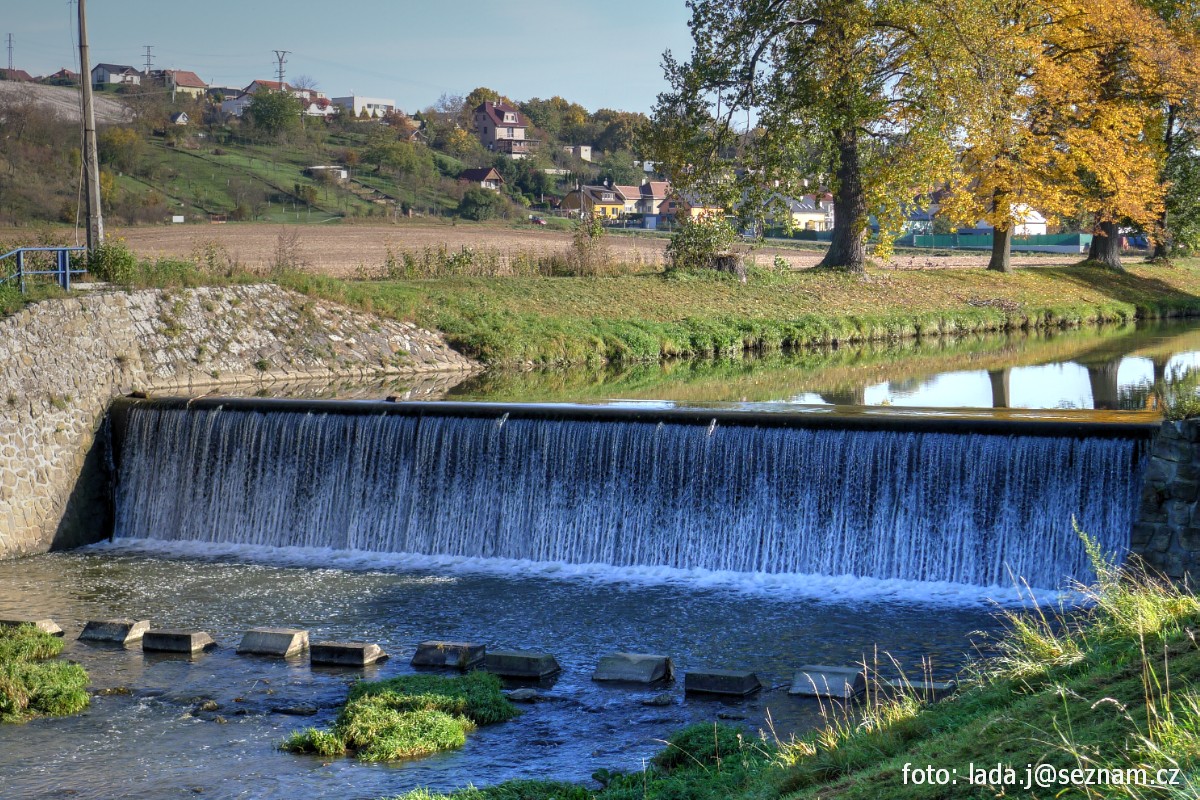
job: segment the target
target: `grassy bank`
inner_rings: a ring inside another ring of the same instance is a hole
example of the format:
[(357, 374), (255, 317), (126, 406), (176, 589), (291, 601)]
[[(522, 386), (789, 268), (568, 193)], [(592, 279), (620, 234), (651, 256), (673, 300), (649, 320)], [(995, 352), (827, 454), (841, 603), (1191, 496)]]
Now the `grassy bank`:
[(62, 716), (77, 713), (89, 706), (89, 697), (86, 691), (87, 674), (79, 664), (56, 660), (64, 645), (62, 639), (45, 633), (28, 624), (16, 627), (0, 628), (0, 722), (22, 722), (38, 716)]
[(1091, 267), (1028, 269), (1005, 275), (980, 270), (878, 271), (864, 277), (822, 271), (754, 272), (745, 286), (719, 275), (673, 275), (653, 274), (579, 278), (444, 278), (432, 280), (341, 281), (321, 276), (291, 273), (280, 280), (293, 289), (441, 330), (460, 351), (494, 364), (560, 364), (655, 361), (665, 358), (730, 355), (832, 343), (999, 330), (1061, 327), (1200, 313), (1200, 267), (1192, 264), (1172, 267), (1134, 267), (1124, 274)]
[(283, 743), (282, 749), (297, 753), (310, 753), (326, 756), (340, 756), (352, 753), (361, 761), (378, 762), (417, 757), (464, 746), (466, 735), (479, 725), (505, 721), (517, 715), (517, 710), (501, 693), (499, 679), (489, 674), (478, 672), (452, 678), (421, 674), (403, 676), (379, 682), (360, 682), (351, 689), (348, 700), (330, 730), (311, 729), (295, 733)]
[[(1196, 625), (1200, 624), (1200, 601), (1192, 594), (1136, 572), (1116, 570), (1099, 561), (1099, 582), (1087, 590), (1094, 604), (1085, 612), (1054, 620), (1036, 613), (1008, 615), (1008, 632), (993, 644), (996, 656), (969, 669), (957, 696), (929, 707), (913, 696), (827, 711), (825, 727), (801, 738), (783, 741), (706, 723), (681, 731), (645, 770), (628, 774), (598, 773), (599, 788), (524, 781), (455, 793), (456, 800), (638, 799), (745, 800), (837, 798), (841, 800), (931, 800), (935, 798), (1060, 797), (1195, 798), (1200, 790), (1200, 699), (1194, 682), (1200, 671)], [(957, 783), (917, 782), (910, 776), (927, 767), (957, 771)], [(1047, 786), (1025, 785), (1027, 764), (1055, 770)], [(1163, 788), (1129, 785), (1142, 769), (1149, 779), (1175, 783)], [(969, 773), (969, 764), (987, 770), (999, 764), (1013, 768), (1011, 776)], [(402, 800), (430, 800), (439, 796), (418, 789)]]

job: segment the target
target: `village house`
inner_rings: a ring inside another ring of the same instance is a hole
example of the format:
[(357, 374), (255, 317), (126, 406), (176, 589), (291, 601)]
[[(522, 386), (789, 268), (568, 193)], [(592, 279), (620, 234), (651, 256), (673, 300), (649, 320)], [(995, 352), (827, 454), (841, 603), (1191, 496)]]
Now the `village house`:
[(504, 183), (504, 179), (496, 169), (491, 167), (466, 169), (458, 175), (458, 180), (465, 183), (476, 184), (482, 188), (499, 191)]
[(589, 145), (569, 145), (561, 147), (564, 152), (586, 162), (590, 162), (593, 160), (592, 147)]
[(332, 98), (332, 103), (339, 107), (343, 113), (351, 114), (355, 118), (367, 117), (373, 119), (383, 118), (396, 111), (396, 100), (358, 96), (353, 94), (349, 96)]
[(51, 85), (66, 86), (73, 86), (79, 84), (79, 73), (74, 72), (66, 68), (63, 68), (43, 79), (47, 83)]
[(99, 87), (107, 85), (140, 85), (142, 81), (142, 74), (131, 66), (101, 63), (91, 69), (91, 77), (93, 85)]
[[(833, 230), (833, 200), (831, 195), (806, 194), (798, 198), (777, 195), (772, 199), (777, 203), (782, 202), (790, 219), (790, 227), (797, 230), (820, 231)], [(781, 223), (788, 222), (785, 220), (771, 219), (772, 222)]]
[(186, 112), (181, 111), (171, 115), (169, 119), (172, 124), (179, 126), (188, 126), (190, 119)]
[(179, 94), (184, 94), (194, 98), (204, 96), (207, 92), (208, 86), (196, 73), (182, 70), (163, 70), (153, 73), (155, 79), (167, 88)]
[(504, 103), (485, 101), (474, 110), (474, 132), (484, 147), (490, 151), (501, 152), (515, 159), (523, 158), (534, 149), (539, 142), (526, 138), (526, 130), (529, 126), (528, 119), (518, 110)]
[(569, 192), (562, 201), (561, 208), (569, 212), (581, 213), (606, 219), (616, 219), (625, 213), (626, 198), (616, 187), (605, 185), (584, 185)]
[(20, 82), (34, 82), (36, 79), (25, 70), (17, 69), (0, 69), (0, 80)]
[(693, 220), (713, 216), (724, 216), (725, 212), (724, 208), (711, 203), (707, 203), (694, 192), (672, 192), (662, 205), (662, 215), (677, 218), (684, 216), (689, 217)]

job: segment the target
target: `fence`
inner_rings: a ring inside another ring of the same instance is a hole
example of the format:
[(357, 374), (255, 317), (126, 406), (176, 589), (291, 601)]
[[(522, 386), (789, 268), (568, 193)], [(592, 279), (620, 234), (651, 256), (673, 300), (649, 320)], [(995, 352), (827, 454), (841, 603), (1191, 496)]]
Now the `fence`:
[[(53, 276), (64, 290), (70, 290), (72, 276), (86, 274), (87, 269), (72, 267), (72, 254), (85, 252), (85, 247), (63, 247), (32, 247), (18, 248), (0, 256), (0, 266), (10, 258), (15, 260), (16, 268), (14, 273), (0, 279), (0, 286), (15, 281), (23, 294), (26, 290), (26, 278), (37, 276)], [(42, 269), (48, 262), (53, 265), (53, 269)], [(39, 253), (53, 254), (48, 257), (38, 257)]]

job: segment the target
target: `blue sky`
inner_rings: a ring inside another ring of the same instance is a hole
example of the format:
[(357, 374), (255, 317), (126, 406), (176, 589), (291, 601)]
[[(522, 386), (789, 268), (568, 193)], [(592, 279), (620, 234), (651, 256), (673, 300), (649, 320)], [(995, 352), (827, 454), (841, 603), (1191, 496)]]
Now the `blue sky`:
[[(143, 67), (145, 45), (153, 45), (155, 68), (190, 69), (212, 84), (242, 86), (257, 78), (275, 78), (274, 49), (288, 50), (287, 77), (311, 76), (329, 96), (356, 94), (395, 99), (408, 112), (433, 104), (443, 92), (464, 94), (482, 84), (518, 100), (559, 95), (593, 110), (603, 107), (648, 112), (662, 86), (661, 53), (668, 48), (683, 56), (691, 51), (684, 0), (608, 0), (605, 4), (575, 0), (343, 0), (336, 2), (309, 0), (88, 0), (91, 60)], [(0, 37), (14, 36), (14, 66), (39, 76), (77, 63), (72, 28), (75, 7), (66, 0), (0, 0)], [(0, 51), (1, 67), (7, 64), (7, 51)]]

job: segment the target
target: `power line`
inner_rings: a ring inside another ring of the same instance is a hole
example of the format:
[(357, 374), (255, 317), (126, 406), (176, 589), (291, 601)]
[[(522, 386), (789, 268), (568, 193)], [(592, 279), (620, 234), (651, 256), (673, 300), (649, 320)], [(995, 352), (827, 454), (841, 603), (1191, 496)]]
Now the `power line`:
[(275, 50), (274, 53), (278, 62), (278, 66), (277, 73), (281, 91), (283, 90), (283, 87), (285, 72), (284, 68), (287, 60), (287, 55), (291, 54), (291, 51), (281, 50)]

